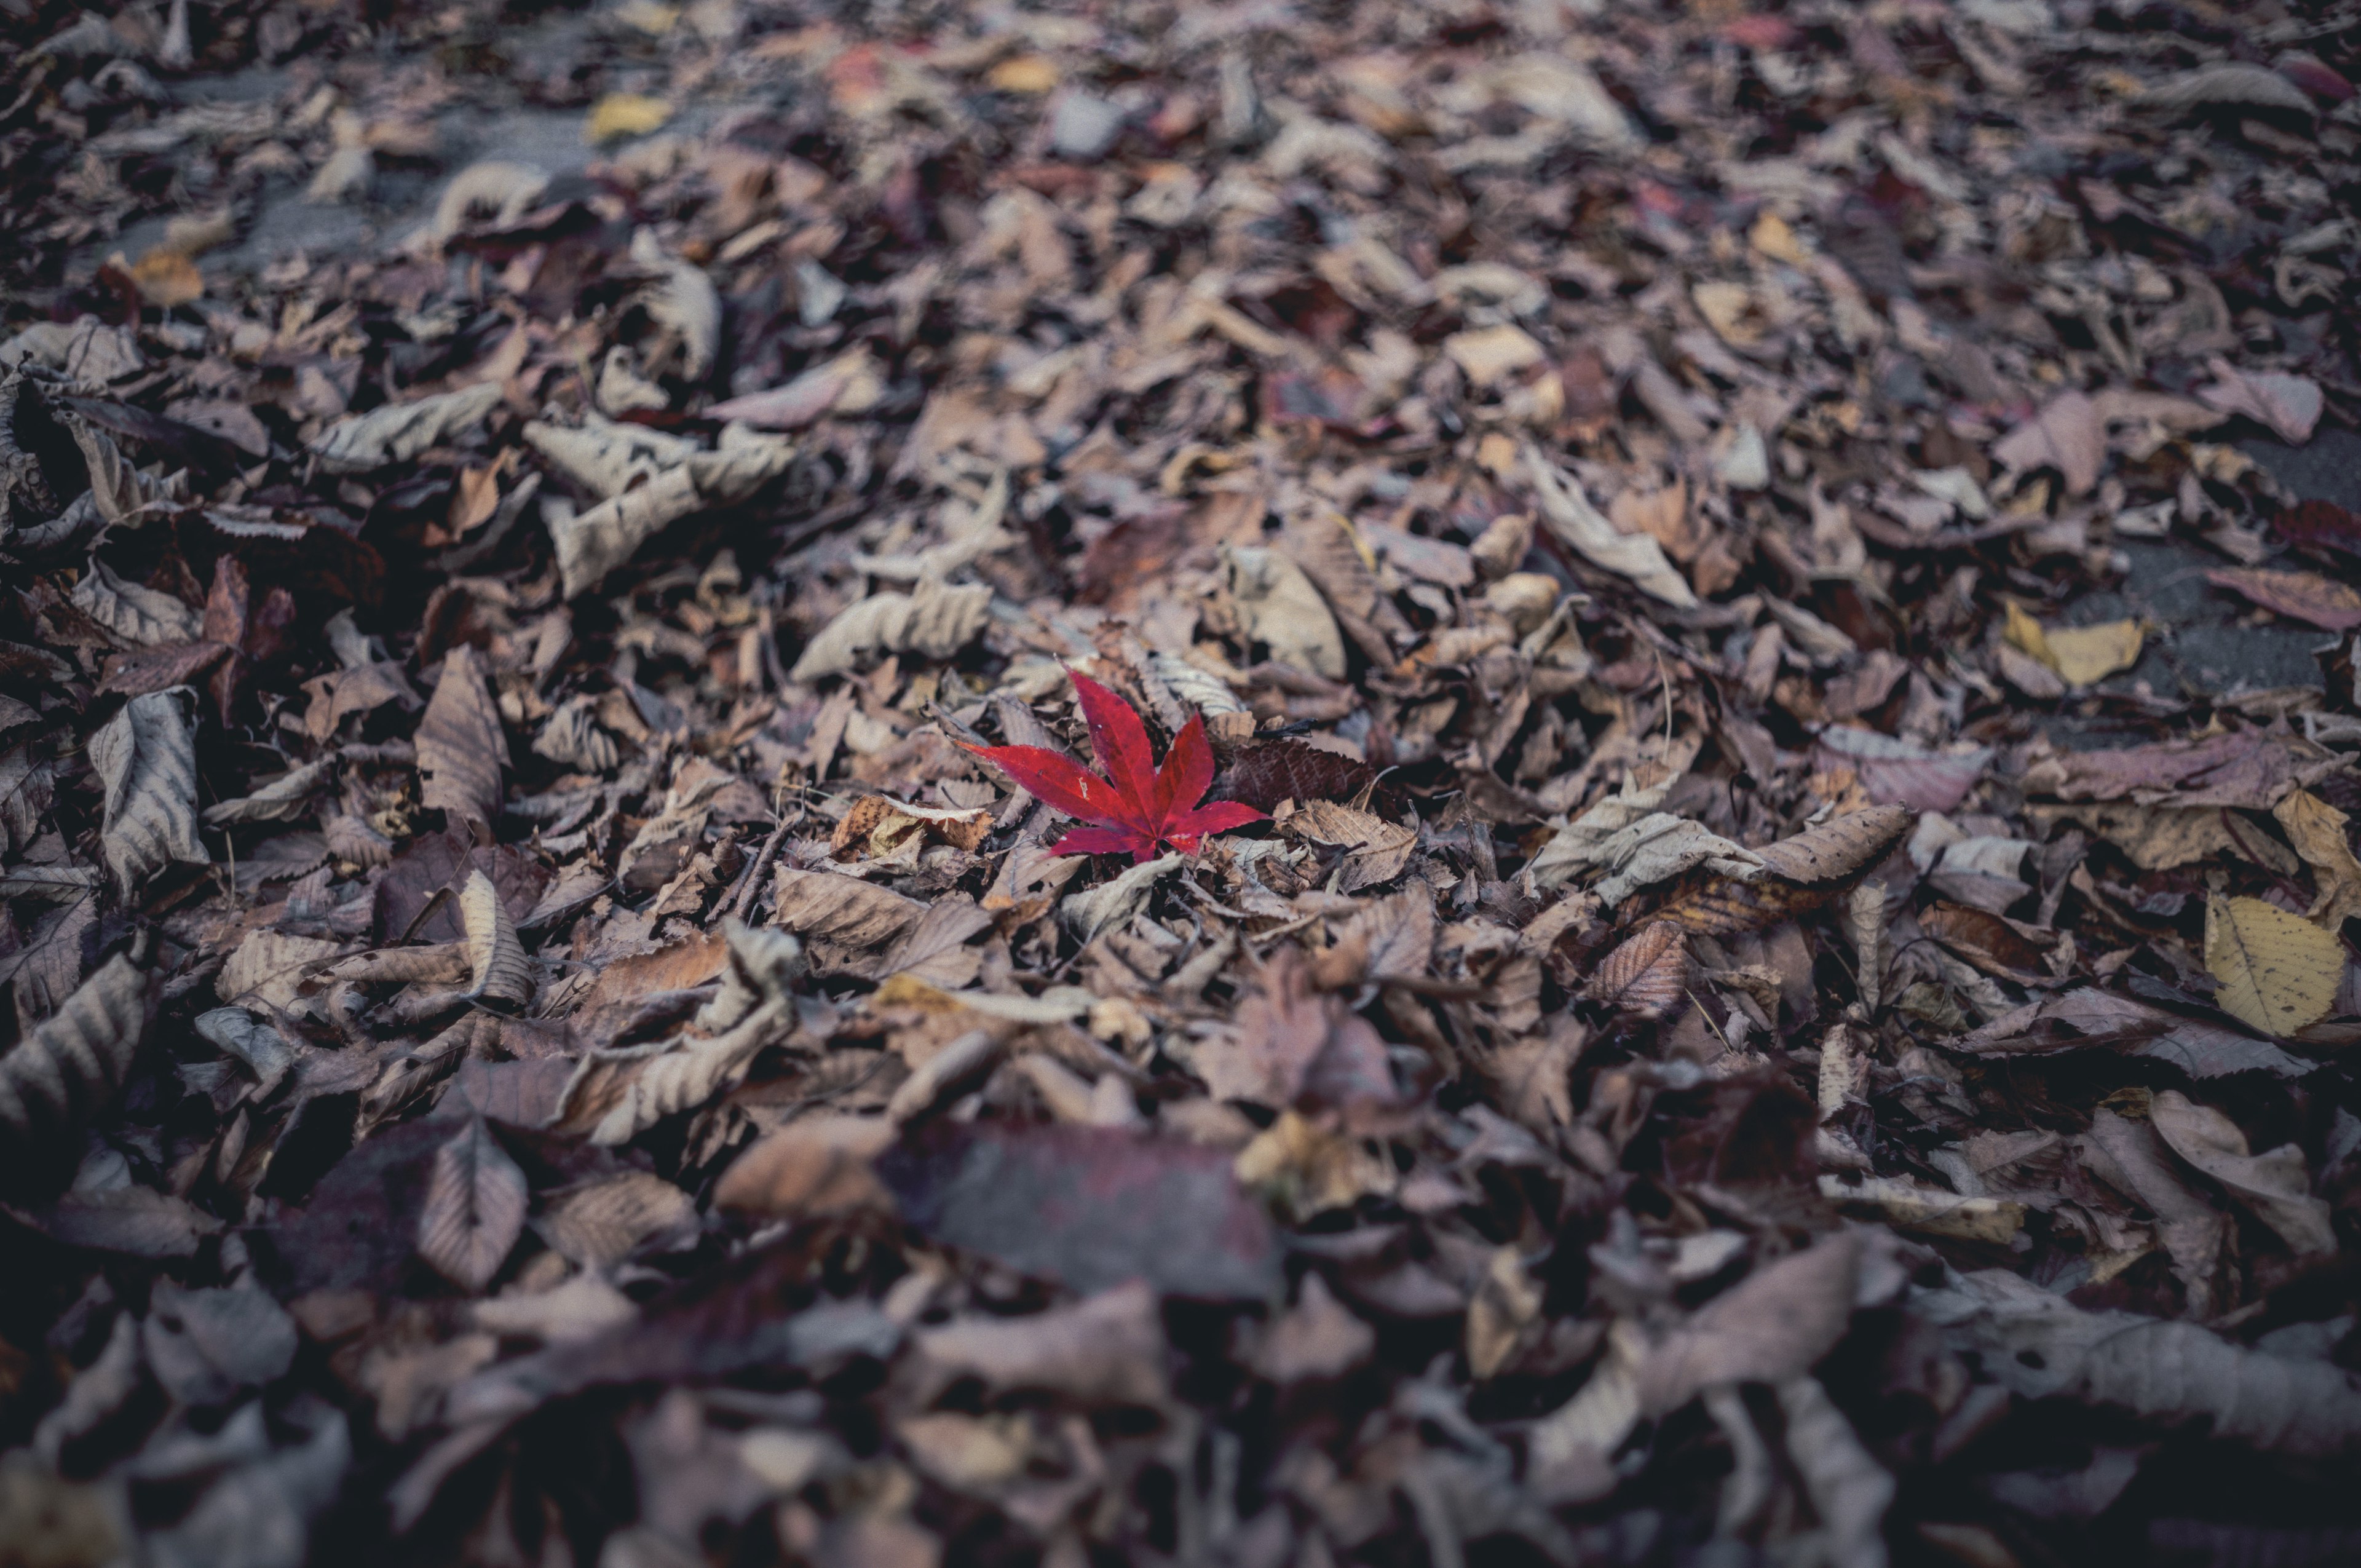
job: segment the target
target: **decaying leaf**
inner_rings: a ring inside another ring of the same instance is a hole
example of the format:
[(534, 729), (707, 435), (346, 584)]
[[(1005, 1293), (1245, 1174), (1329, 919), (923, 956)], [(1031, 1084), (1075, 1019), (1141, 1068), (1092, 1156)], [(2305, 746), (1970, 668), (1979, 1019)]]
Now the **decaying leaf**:
[(983, 585), (953, 587), (926, 580), (907, 595), (890, 591), (874, 594), (840, 614), (808, 642), (789, 673), (791, 680), (808, 681), (852, 672), (867, 658), (882, 652), (910, 652), (934, 659), (949, 659), (981, 632), (990, 610), (991, 590)]
[(118, 953), (77, 986), (55, 1014), (0, 1056), (0, 1124), (11, 1146), (1, 1157), (13, 1168), (37, 1150), (47, 1150), (104, 1108), (120, 1086), (147, 1032), (154, 1003), (152, 976)]
[(1606, 955), (1585, 986), (1583, 995), (1644, 1017), (1662, 1017), (1682, 1004), (1687, 994), (1689, 960), (1684, 930), (1672, 922), (1657, 921), (1645, 925)]
[(2255, 1029), (2282, 1036), (2294, 1034), (2325, 1015), (2334, 1004), (2345, 966), (2345, 952), (2335, 938), (2322, 928), (2260, 899), (2214, 896), (2208, 899), (2205, 927), (2205, 962), (2221, 985), (2216, 997), (2223, 1009)]
[(1344, 678), (1346, 667), (1343, 637), (1327, 605), (1301, 567), (1279, 551), (1259, 547), (1225, 547), (1224, 556), (1230, 595), (1246, 637), (1267, 645), (1274, 660), (1332, 680)]
[(126, 900), (145, 876), (175, 861), (205, 865), (210, 859), (198, 839), (194, 743), (189, 719), (190, 694), (185, 687), (135, 696), (89, 742), (90, 760), (105, 790), (102, 839), (103, 856)]
[(2134, 667), (2139, 661), (2145, 639), (2144, 624), (2132, 619), (2086, 627), (2046, 628), (2013, 602), (2008, 606), (2007, 636), (2012, 643), (2055, 672), (2071, 685), (2089, 685), (2111, 674)]
[(2338, 1246), (2328, 1203), (2312, 1193), (2301, 1150), (2290, 1144), (2257, 1155), (2249, 1154), (2246, 1136), (2229, 1117), (2215, 1108), (2195, 1104), (2177, 1091), (2164, 1090), (2154, 1095), (2150, 1117), (2162, 1140), (2183, 1160), (2216, 1181), (2284, 1239), (2298, 1255), (2334, 1252)]
[(1697, 598), (1687, 580), (1673, 566), (1655, 540), (1645, 534), (1623, 534), (1587, 500), (1577, 485), (1567, 484), (1538, 447), (1528, 445), (1523, 455), (1526, 477), (1539, 501), (1541, 518), (1566, 545), (1600, 568), (1629, 579), (1647, 594), (1682, 609), (1696, 606)]
[(387, 404), (364, 414), (348, 416), (324, 430), (310, 444), (323, 465), (338, 473), (364, 473), (414, 458), (428, 448), (479, 425), (501, 401), (501, 389), (498, 383), (487, 383), (411, 401)]
[(533, 986), (531, 964), (524, 951), (513, 920), (490, 878), (480, 868), (471, 872), (457, 899), (465, 929), (470, 981), (469, 996), (497, 1003), (519, 1005), (530, 999)]
[(2356, 861), (2346, 828), (2347, 817), (2306, 790), (2295, 790), (2281, 800), (2272, 810), (2298, 854), (2313, 868), (2318, 894), (2306, 916), (2332, 932), (2339, 930), (2345, 920), (2361, 915), (2361, 861)]
[(682, 518), (744, 502), (784, 472), (793, 459), (795, 448), (784, 441), (728, 425), (715, 451), (692, 451), (635, 488), (616, 490), (604, 501), (577, 515), (550, 520), (551, 532), (567, 599), (592, 590), (664, 528)]
[(486, 834), (499, 816), (502, 799), (501, 774), (509, 761), (505, 733), (471, 647), (462, 644), (445, 657), (442, 676), (421, 720), (415, 736), (423, 805), (447, 812), (455, 823), (469, 823)]
[(522, 1234), (529, 1190), (524, 1174), (500, 1146), (484, 1118), (470, 1117), (457, 1134), (434, 1152), (418, 1223), (417, 1248), (420, 1256), (452, 1281), (471, 1293), (481, 1290), (496, 1273)]

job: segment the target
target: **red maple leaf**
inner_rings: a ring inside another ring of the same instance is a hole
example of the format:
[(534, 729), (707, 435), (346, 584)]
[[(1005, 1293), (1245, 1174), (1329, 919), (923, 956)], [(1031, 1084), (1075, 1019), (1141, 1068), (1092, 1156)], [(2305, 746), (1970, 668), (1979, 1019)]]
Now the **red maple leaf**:
[(1181, 851), (1193, 851), (1202, 836), (1264, 819), (1267, 814), (1237, 801), (1198, 805), (1213, 780), (1214, 763), (1201, 717), (1192, 716), (1158, 767), (1151, 766), (1149, 740), (1139, 716), (1123, 697), (1085, 675), (1069, 673), (1089, 729), (1094, 756), (1105, 776), (1089, 772), (1060, 752), (1033, 746), (967, 747), (1052, 808), (1094, 826), (1071, 831), (1051, 847), (1056, 854), (1131, 852), (1137, 863), (1154, 859), (1166, 843)]

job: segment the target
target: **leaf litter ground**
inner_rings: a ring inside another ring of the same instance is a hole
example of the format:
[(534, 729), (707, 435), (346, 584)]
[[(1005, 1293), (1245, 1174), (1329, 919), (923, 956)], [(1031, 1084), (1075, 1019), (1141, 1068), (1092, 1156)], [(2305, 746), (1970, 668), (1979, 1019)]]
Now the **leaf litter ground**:
[(50, 1563), (2331, 1563), (2355, 1554), (2361, 1341), (2356, 609), (2356, 15), (2347, 6), (2094, 4), (872, 7), (703, 0), (558, 10), (0, 1), (11, 40), (0, 161), (9, 225), (0, 389), (0, 1558)]

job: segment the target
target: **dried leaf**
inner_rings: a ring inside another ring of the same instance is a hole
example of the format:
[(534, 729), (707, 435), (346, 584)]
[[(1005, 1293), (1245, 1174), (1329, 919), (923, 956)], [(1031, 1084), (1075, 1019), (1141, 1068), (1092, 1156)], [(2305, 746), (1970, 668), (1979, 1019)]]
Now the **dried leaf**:
[(2306, 916), (2334, 933), (2348, 919), (2361, 915), (2361, 861), (2356, 861), (2346, 828), (2348, 817), (2305, 790), (2291, 791), (2272, 809), (2299, 855), (2314, 869), (2318, 895)]
[(1581, 992), (1586, 997), (1644, 1017), (1664, 1017), (1682, 1004), (1689, 990), (1689, 959), (1684, 929), (1672, 922), (1657, 921), (1645, 925), (1605, 956)]
[(1904, 806), (1883, 806), (1839, 816), (1755, 851), (1767, 873), (1798, 884), (1816, 885), (1854, 882), (1877, 868), (1905, 841), (1916, 821), (1916, 814)]
[(90, 740), (89, 759), (105, 791), (101, 848), (125, 899), (147, 875), (174, 861), (203, 865), (211, 862), (197, 836), (195, 754), (186, 706), (192, 696), (185, 687), (135, 696)]
[(444, 1276), (470, 1293), (481, 1291), (498, 1271), (522, 1232), (529, 1190), (523, 1173), (502, 1148), (481, 1116), (475, 1116), (434, 1152), (417, 1226), (416, 1244), (419, 1255)]
[(1564, 543), (1603, 570), (1629, 578), (1642, 591), (1678, 609), (1693, 609), (1698, 602), (1686, 579), (1672, 565), (1657, 541), (1644, 534), (1624, 535), (1588, 501), (1577, 486), (1565, 483), (1539, 447), (1529, 444), (1524, 448), (1525, 472), (1540, 505), (1542, 519)]
[(422, 784), (421, 800), (427, 808), (445, 810), (454, 824), (468, 824), (486, 839), (500, 815), (502, 800), (501, 772), (510, 762), (504, 730), (471, 647), (463, 643), (446, 654), (441, 678), (413, 736)]
[(577, 516), (550, 518), (549, 523), (562, 576), (564, 596), (570, 599), (595, 588), (661, 530), (682, 518), (745, 501), (787, 469), (796, 451), (786, 442), (726, 426), (719, 447), (713, 452), (693, 452), (642, 484), (614, 493), (606, 500)]
[(432, 446), (442, 444), (482, 422), (501, 401), (502, 390), (499, 383), (487, 383), (403, 403), (389, 404), (362, 414), (348, 416), (329, 426), (309, 444), (324, 466), (335, 473), (363, 473), (413, 459)]
[(1279, 825), (1288, 837), (1345, 851), (1337, 867), (1336, 892), (1348, 894), (1391, 881), (1401, 874), (1417, 845), (1417, 832), (1370, 813), (1323, 799), (1303, 803)]
[(2298, 446), (2309, 441), (2323, 411), (2325, 399), (2318, 383), (2307, 378), (2280, 372), (2241, 369), (2218, 357), (2210, 365), (2217, 381), (2197, 390), (2200, 400), (2226, 414), (2243, 414), (2268, 427), (2282, 440)]
[(2144, 643), (2145, 627), (2139, 620), (2128, 620), (2085, 627), (2045, 629), (2013, 602), (2008, 608), (2007, 635), (2011, 642), (2051, 669), (2071, 685), (2087, 685), (2138, 664)]
[(2166, 1144), (2182, 1159), (2219, 1183), (2283, 1238), (2298, 1255), (2334, 1252), (2338, 1245), (2328, 1202), (2313, 1195), (2301, 1150), (2291, 1143), (2256, 1156), (2249, 1153), (2245, 1133), (2221, 1110), (2195, 1104), (2177, 1091), (2160, 1090), (2153, 1098), (2149, 1117)]
[(2265, 1071), (2290, 1079), (2309, 1072), (2312, 1066), (2270, 1042), (2207, 1019), (2171, 1013), (2112, 992), (2086, 988), (2060, 992), (2000, 1015), (1952, 1043), (1954, 1048), (1981, 1054), (2033, 1053), (2081, 1048), (2113, 1048), (2169, 1061), (2194, 1078), (2206, 1079), (2236, 1072)]
[(2205, 963), (2219, 983), (2217, 1001), (2224, 1010), (2255, 1029), (2282, 1036), (2295, 1034), (2327, 1014), (2333, 1007), (2345, 968), (2345, 952), (2336, 938), (2325, 930), (2260, 899), (2209, 897), (2205, 933)]
[(887, 952), (917, 927), (927, 906), (859, 878), (826, 872), (780, 871), (773, 886), (774, 923), (806, 938), (812, 947), (815, 964), (823, 969), (837, 967), (873, 978), (881, 978)]
[(457, 899), (464, 926), (470, 979), (469, 996), (518, 1006), (530, 1000), (533, 988), (533, 970), (518, 935), (514, 922), (489, 877), (481, 869), (472, 870)]
[(1871, 800), (1923, 812), (1955, 811), (1972, 791), (1993, 759), (1993, 749), (1982, 746), (1938, 752), (1868, 729), (1832, 727), (1821, 731), (1815, 742), (1826, 766), (1850, 767)]
[(1650, 1349), (1639, 1374), (1639, 1401), (1642, 1409), (1661, 1416), (1680, 1407), (1708, 1386), (1744, 1381), (1782, 1383), (1803, 1375), (1835, 1345), (1850, 1323), (1861, 1245), (1853, 1233), (1846, 1230), (1758, 1269)]
[(248, 795), (221, 802), (203, 810), (203, 821), (211, 826), (290, 820), (307, 815), (313, 796), (332, 771), (333, 760), (324, 758), (297, 767)]
[(865, 661), (883, 652), (909, 652), (938, 660), (952, 657), (982, 630), (990, 612), (991, 590), (983, 585), (954, 587), (926, 580), (909, 595), (882, 591), (842, 611), (810, 641), (789, 673), (790, 679), (806, 682), (853, 672)]
[(714, 1190), (714, 1202), (723, 1207), (793, 1218), (817, 1217), (890, 1205), (892, 1200), (875, 1175), (871, 1163), (894, 1142), (898, 1128), (887, 1118), (821, 1113), (802, 1117), (756, 1141), (730, 1166)]
[(53, 1015), (0, 1057), (0, 1125), (15, 1146), (6, 1152), (8, 1165), (53, 1147), (71, 1131), (82, 1125), (113, 1101), (145, 1036), (153, 1007), (152, 977), (118, 953), (80, 983)]
[(71, 602), (118, 638), (131, 643), (149, 647), (195, 640), (203, 632), (203, 615), (174, 595), (121, 579), (102, 561), (93, 557), (88, 570), (73, 587)]
[(1279, 551), (1257, 547), (1224, 545), (1223, 554), (1228, 588), (1245, 638), (1266, 644), (1274, 661), (1332, 680), (1341, 680), (1347, 672), (1344, 642), (1334, 615), (1303, 569)]
[(662, 99), (633, 93), (608, 93), (597, 100), (584, 124), (583, 139), (592, 145), (650, 134), (661, 128), (672, 116), (672, 107)]
[(2205, 572), (2207, 582), (2235, 590), (2262, 608), (2331, 631), (2347, 630), (2361, 625), (2361, 589), (2310, 573), (2251, 568), (2215, 568)]

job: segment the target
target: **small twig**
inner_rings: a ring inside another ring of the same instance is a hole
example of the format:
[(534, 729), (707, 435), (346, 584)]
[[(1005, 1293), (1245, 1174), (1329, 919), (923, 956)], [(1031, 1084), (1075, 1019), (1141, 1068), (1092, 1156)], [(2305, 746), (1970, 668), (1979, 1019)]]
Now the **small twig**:
[(783, 815), (778, 825), (768, 838), (756, 859), (741, 875), (739, 884), (732, 891), (734, 896), (727, 902), (730, 916), (742, 921), (751, 908), (762, 883), (779, 850), (789, 827), (800, 820), (802, 813), (792, 817)]

